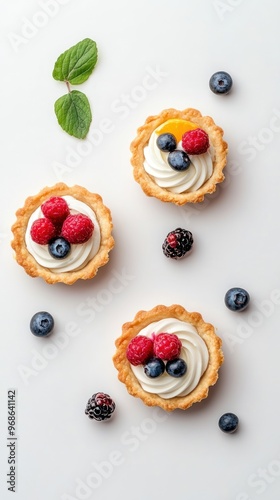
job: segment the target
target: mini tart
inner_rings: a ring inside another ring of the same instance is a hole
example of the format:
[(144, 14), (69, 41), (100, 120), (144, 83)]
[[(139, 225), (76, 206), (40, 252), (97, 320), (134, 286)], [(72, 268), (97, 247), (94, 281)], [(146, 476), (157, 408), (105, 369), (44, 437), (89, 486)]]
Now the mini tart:
[[(210, 324), (204, 321), (200, 313), (196, 312), (190, 313), (181, 306), (176, 304), (168, 307), (160, 304), (149, 311), (139, 311), (136, 315), (133, 321), (125, 323), (122, 328), (122, 335), (117, 339), (115, 343), (117, 350), (113, 357), (113, 362), (118, 372), (118, 377), (120, 381), (126, 385), (127, 390), (132, 396), (140, 398), (147, 406), (158, 406), (167, 411), (172, 411), (176, 409), (181, 409), (185, 410), (195, 403), (200, 401), (208, 396), (209, 387), (215, 384), (218, 378), (218, 371), (224, 359), (223, 353), (221, 349), (222, 340), (216, 335), (214, 327)], [(140, 384), (132, 371), (131, 366), (126, 356), (127, 347), (132, 338), (136, 336), (142, 329), (151, 323), (165, 318), (175, 318), (191, 324), (196, 328), (198, 333), (205, 343), (209, 354), (209, 360), (208, 365), (197, 386), (187, 395), (182, 397), (178, 396), (168, 399), (164, 399), (156, 394), (149, 393), (142, 389)]]
[[(37, 195), (28, 197), (25, 202), (23, 207), (17, 210), (16, 215), (17, 219), (11, 228), (14, 238), (10, 243), (15, 253), (15, 258), (19, 265), (23, 267), (28, 275), (32, 277), (40, 277), (50, 284), (61, 282), (70, 285), (80, 279), (85, 280), (93, 278), (96, 274), (99, 268), (107, 263), (109, 259), (109, 252), (114, 246), (114, 240), (111, 233), (113, 226), (110, 210), (103, 204), (103, 200), (99, 194), (91, 193), (83, 187), (77, 185), (70, 187), (63, 183), (57, 183), (56, 185), (42, 189)], [(71, 271), (56, 273), (38, 264), (34, 257), (28, 251), (25, 240), (26, 231), (29, 219), (33, 212), (52, 196), (65, 196), (69, 195), (86, 204), (93, 210), (100, 227), (101, 239), (99, 249), (97, 253), (83, 268), (76, 271)]]
[[(183, 205), (190, 202), (192, 203), (201, 202), (206, 194), (215, 192), (217, 184), (224, 180), (223, 170), (226, 164), (226, 159), (228, 148), (227, 144), (223, 139), (223, 130), (215, 124), (212, 118), (208, 116), (203, 116), (198, 110), (190, 108), (181, 111), (171, 108), (162, 111), (159, 115), (148, 117), (143, 126), (138, 128), (136, 137), (131, 144), (130, 149), (132, 153), (131, 162), (133, 169), (133, 174), (135, 179), (140, 185), (146, 195), (155, 197), (164, 202), (171, 202), (177, 205)], [(148, 144), (152, 132), (163, 123), (171, 119), (182, 119), (191, 122), (201, 128), (208, 134), (212, 152), (213, 168), (213, 174), (198, 190), (180, 193), (174, 193), (165, 188), (158, 186), (154, 180), (144, 169), (144, 149)]]

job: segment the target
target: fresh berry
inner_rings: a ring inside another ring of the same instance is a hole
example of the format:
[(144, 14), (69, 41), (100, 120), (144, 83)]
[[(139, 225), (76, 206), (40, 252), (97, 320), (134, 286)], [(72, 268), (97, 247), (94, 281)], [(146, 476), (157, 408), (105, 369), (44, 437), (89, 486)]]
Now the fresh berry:
[(165, 365), (161, 358), (154, 357), (154, 358), (149, 359), (144, 366), (144, 371), (146, 375), (150, 378), (156, 378), (163, 374), (165, 370)]
[(51, 239), (55, 237), (56, 233), (56, 229), (54, 225), (49, 219), (44, 218), (40, 218), (38, 219), (37, 219), (32, 223), (30, 232), (31, 238), (35, 243), (43, 245), (46, 245)]
[(209, 81), (209, 86), (212, 92), (216, 94), (228, 94), (230, 91), (232, 87), (232, 79), (230, 75), (227, 72), (223, 71), (218, 71), (212, 75)]
[(193, 237), (191, 232), (182, 228), (178, 228), (173, 231), (169, 232), (166, 237), (162, 246), (163, 252), (166, 257), (175, 259), (179, 259), (183, 257), (192, 247), (193, 243)]
[(52, 331), (54, 327), (54, 320), (51, 314), (47, 312), (43, 311), (40, 311), (33, 315), (33, 316), (30, 321), (30, 329), (32, 333), (36, 336), (41, 337), (45, 337), (49, 335)]
[(177, 358), (167, 361), (166, 366), (166, 372), (171, 376), (177, 378), (181, 377), (185, 374), (187, 370), (187, 366), (184, 360), (180, 358)]
[(154, 340), (154, 352), (155, 356), (161, 359), (165, 360), (169, 360), (175, 358), (179, 356), (181, 350), (182, 344), (180, 340), (177, 335), (173, 334), (163, 333), (159, 333)]
[(69, 215), (65, 220), (62, 226), (61, 235), (63, 237), (67, 240), (72, 244), (81, 244), (87, 242), (91, 237), (94, 229), (94, 225), (91, 219), (87, 216), (83, 214), (77, 214), (73, 215)]
[(188, 169), (191, 163), (191, 162), (186, 152), (179, 150), (174, 150), (168, 154), (167, 161), (171, 168), (177, 171), (184, 171)]
[(111, 397), (107, 393), (99, 392), (92, 395), (92, 396), (88, 401), (86, 406), (85, 413), (89, 418), (97, 421), (101, 421), (108, 420), (112, 415), (115, 410), (115, 404)]
[(71, 249), (71, 246), (69, 242), (62, 237), (57, 237), (49, 242), (48, 249), (49, 252), (52, 257), (56, 259), (62, 259), (66, 257), (69, 253)]
[(248, 292), (242, 288), (236, 287), (235, 287), (228, 290), (225, 295), (224, 302), (225, 300), (225, 305), (232, 311), (243, 311), (249, 305), (250, 297)]
[(225, 413), (220, 417), (218, 425), (221, 430), (226, 433), (232, 433), (236, 431), (238, 427), (239, 421), (238, 417), (235, 414), (231, 413)]
[(135, 366), (145, 363), (153, 354), (153, 341), (149, 338), (143, 335), (139, 335), (131, 339), (128, 345), (126, 353), (128, 361)]
[(188, 154), (193, 155), (198, 155), (206, 153), (209, 146), (209, 139), (208, 135), (203, 129), (197, 128), (198, 129), (191, 130), (182, 135), (182, 147)]
[(159, 135), (156, 141), (156, 143), (159, 149), (164, 152), (171, 152), (175, 150), (177, 144), (176, 139), (174, 135), (170, 133), (166, 133)]
[(44, 216), (52, 221), (54, 225), (58, 226), (62, 224), (62, 223), (70, 213), (68, 205), (64, 198), (60, 197), (52, 197), (42, 204), (41, 209)]

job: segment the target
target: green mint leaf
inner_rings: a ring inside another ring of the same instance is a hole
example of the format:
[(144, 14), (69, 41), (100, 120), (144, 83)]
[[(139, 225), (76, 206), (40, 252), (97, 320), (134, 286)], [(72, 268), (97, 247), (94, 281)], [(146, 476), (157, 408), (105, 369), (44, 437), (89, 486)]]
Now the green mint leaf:
[(86, 95), (78, 91), (74, 90), (59, 98), (55, 103), (55, 112), (59, 123), (63, 130), (67, 132), (68, 134), (80, 139), (84, 139), (88, 133), (92, 118), (90, 104)]
[(83, 83), (89, 78), (97, 62), (98, 52), (96, 42), (88, 38), (86, 38), (61, 54), (55, 64), (53, 71), (53, 78), (60, 81), (64, 81), (76, 85)]

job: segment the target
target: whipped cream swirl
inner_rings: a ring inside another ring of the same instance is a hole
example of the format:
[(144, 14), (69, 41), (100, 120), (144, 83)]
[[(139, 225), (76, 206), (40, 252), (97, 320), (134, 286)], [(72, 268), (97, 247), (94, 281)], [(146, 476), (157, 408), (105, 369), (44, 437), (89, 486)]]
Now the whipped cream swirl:
[[(155, 130), (151, 135), (148, 145), (144, 149), (144, 168), (147, 173), (152, 176), (155, 182), (158, 186), (166, 189), (171, 192), (176, 193), (190, 192), (198, 190), (211, 176), (213, 172), (213, 165), (211, 153), (211, 146), (206, 153), (199, 155), (188, 155), (191, 161), (191, 163), (187, 170), (183, 171), (175, 171), (168, 163), (167, 158), (169, 153), (164, 152), (159, 149), (156, 143), (158, 134)], [(176, 149), (183, 150), (181, 140), (177, 145)]]
[(207, 347), (204, 341), (200, 336), (194, 326), (186, 322), (173, 318), (167, 318), (150, 324), (139, 332), (138, 335), (144, 335), (150, 338), (160, 333), (168, 333), (176, 334), (182, 343), (180, 357), (187, 363), (187, 371), (183, 376), (178, 378), (168, 375), (166, 371), (157, 378), (149, 378), (144, 372), (144, 365), (135, 366), (131, 365), (131, 369), (138, 380), (143, 390), (149, 393), (153, 393), (158, 395), (165, 400), (177, 396), (185, 396), (195, 389), (199, 382), (208, 365), (209, 359), (209, 355)]
[(94, 230), (92, 236), (86, 243), (80, 244), (71, 244), (71, 251), (64, 259), (56, 259), (51, 256), (48, 250), (48, 245), (42, 245), (38, 244), (32, 240), (30, 233), (31, 226), (34, 221), (39, 218), (44, 217), (40, 207), (34, 211), (29, 220), (27, 227), (25, 238), (26, 245), (29, 252), (34, 258), (38, 264), (50, 270), (54, 273), (58, 273), (72, 271), (76, 271), (84, 267), (97, 253), (99, 249), (101, 237), (100, 232), (100, 228), (94, 212), (88, 205), (78, 200), (71, 196), (67, 195), (68, 196), (62, 196), (66, 201), (69, 207), (71, 214), (81, 213), (88, 216), (92, 221), (94, 225)]

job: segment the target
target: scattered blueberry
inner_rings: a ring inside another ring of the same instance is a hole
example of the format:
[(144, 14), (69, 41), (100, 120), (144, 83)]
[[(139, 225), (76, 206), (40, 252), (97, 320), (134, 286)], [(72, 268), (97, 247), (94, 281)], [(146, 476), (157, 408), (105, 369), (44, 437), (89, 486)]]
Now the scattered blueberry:
[(248, 306), (250, 299), (249, 293), (245, 290), (243, 288), (235, 287), (230, 289), (226, 292), (226, 293), (224, 301), (225, 301), (225, 305), (232, 311), (242, 311)]
[(167, 159), (168, 163), (174, 170), (179, 171), (184, 171), (188, 169), (191, 163), (190, 159), (186, 152), (179, 150), (175, 150), (171, 152), (170, 152)]
[(218, 71), (212, 75), (210, 79), (209, 84), (211, 91), (215, 93), (216, 94), (227, 94), (230, 92), (232, 85), (232, 79), (230, 75), (227, 72), (223, 71)]
[(41, 337), (45, 337), (49, 335), (52, 331), (54, 327), (54, 320), (51, 314), (47, 312), (43, 311), (40, 311), (33, 315), (33, 316), (30, 321), (30, 329), (32, 333), (36, 336)]
[(48, 249), (51, 256), (57, 259), (62, 259), (66, 257), (69, 253), (71, 249), (71, 245), (70, 244), (66, 239), (62, 237), (59, 237), (52, 240), (51, 241), (48, 246)]
[(236, 431), (238, 427), (239, 421), (238, 417), (235, 414), (231, 413), (225, 413), (220, 417), (219, 422), (219, 427), (223, 432), (228, 433), (232, 433)]
[(159, 149), (164, 152), (171, 152), (175, 150), (176, 148), (176, 139), (174, 135), (170, 133), (166, 133), (159, 135), (156, 141), (156, 143)]
[(165, 365), (162, 359), (158, 358), (151, 358), (144, 366), (144, 371), (147, 376), (151, 378), (155, 378), (163, 374), (165, 369)]
[(169, 360), (166, 364), (166, 371), (170, 376), (175, 377), (177, 378), (182, 376), (186, 373), (187, 369), (187, 366), (184, 360), (180, 358), (174, 358), (176, 359)]

